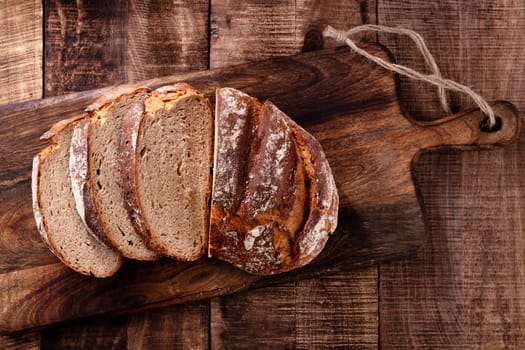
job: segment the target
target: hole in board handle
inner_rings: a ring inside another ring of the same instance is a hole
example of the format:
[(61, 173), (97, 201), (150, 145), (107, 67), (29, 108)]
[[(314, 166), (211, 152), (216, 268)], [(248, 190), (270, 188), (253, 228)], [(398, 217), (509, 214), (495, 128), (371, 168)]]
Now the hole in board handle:
[(496, 116), (496, 122), (494, 126), (492, 127), (488, 126), (490, 125), (490, 119), (487, 117), (482, 120), (480, 124), (480, 130), (487, 133), (500, 131), (502, 127), (502, 118), (498, 116)]

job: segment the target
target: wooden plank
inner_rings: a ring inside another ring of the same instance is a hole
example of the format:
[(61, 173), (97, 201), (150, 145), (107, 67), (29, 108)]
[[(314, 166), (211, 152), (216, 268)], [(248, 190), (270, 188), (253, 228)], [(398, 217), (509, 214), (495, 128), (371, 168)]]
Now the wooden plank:
[(3, 88), (0, 92), (0, 104), (14, 103), (30, 99), (40, 98), (42, 93), (42, 6), (40, 1), (28, 0), (21, 1), (15, 0), (5, 0), (0, 5), (0, 28), (2, 28), (0, 44), (0, 84)]
[[(354, 273), (341, 273), (328, 278), (295, 282), (272, 288), (212, 299), (212, 327), (211, 340), (212, 348), (223, 349), (244, 347), (269, 348), (277, 346), (281, 348), (309, 348), (313, 346), (358, 346), (373, 348), (377, 347), (377, 268), (373, 267)], [(324, 43), (320, 33), (327, 22), (337, 27), (364, 23), (375, 23), (375, 1), (308, 1), (304, 2), (272, 1), (235, 2), (220, 0), (212, 0), (210, 62), (212, 68), (259, 60), (270, 57), (294, 54), (300, 51), (309, 51), (337, 45), (332, 41)], [(330, 296), (322, 295), (321, 291), (331, 291)], [(349, 309), (346, 305), (356, 306)]]
[[(321, 33), (327, 23), (333, 26), (346, 26), (367, 23), (375, 23), (375, 0), (345, 1), (341, 0), (292, 2), (284, 0), (239, 2), (224, 0), (212, 0), (211, 5), (210, 67), (215, 68), (293, 54), (303, 51), (338, 46), (333, 42), (324, 43)], [(369, 38), (376, 38), (372, 34)]]
[(211, 349), (229, 349), (233, 348), (240, 349), (258, 349), (276, 347), (290, 349), (295, 347), (296, 332), (295, 311), (296, 292), (295, 283), (288, 283), (277, 286), (228, 296), (213, 298), (211, 304)]
[[(411, 177), (412, 158), (423, 149), (445, 145), (482, 145), (488, 146), (513, 140), (517, 131), (517, 117), (511, 105), (502, 102), (494, 105), (503, 122), (502, 129), (491, 133), (482, 132), (479, 126), (484, 117), (476, 110), (458, 114), (431, 124), (414, 123), (404, 117), (397, 102), (395, 81), (392, 75), (343, 49), (308, 53), (224, 69), (153, 80), (147, 84), (157, 86), (175, 81), (186, 81), (210, 96), (216, 86), (224, 85), (239, 88), (262, 99), (269, 99), (291, 115), (320, 141), (331, 164), (340, 195), (340, 224), (320, 256), (305, 268), (286, 274), (260, 279), (212, 259), (202, 259), (193, 263), (183, 263), (167, 260), (147, 264), (128, 261), (117, 276), (107, 279), (93, 279), (74, 273), (61, 264), (45, 265), (31, 254), (25, 257), (17, 251), (17, 246), (8, 246), (9, 236), (0, 247), (0, 266), (3, 270), (0, 287), (5, 292), (0, 295), (0, 329), (11, 330), (43, 325), (74, 318), (155, 307), (234, 292), (242, 289), (352, 269), (408, 254), (416, 250), (424, 240), (423, 218)], [(0, 178), (4, 183), (3, 191), (8, 192), (12, 186), (22, 191), (19, 198), (5, 196), (4, 203), (20, 200), (22, 204), (14, 213), (4, 213), (6, 232), (14, 234), (23, 230), (30, 235), (37, 235), (31, 215), (28, 179), (29, 168), (26, 162), (42, 144), (37, 138), (52, 123), (77, 112), (102, 92), (92, 91), (84, 93), (0, 108), (0, 124), (9, 127), (0, 128), (0, 147), (11, 151), (0, 169)], [(386, 53), (372, 44), (367, 49), (386, 58)], [(14, 120), (22, 121), (23, 131), (16, 127)]]
[[(0, 4), (0, 44), (0, 84), (2, 88), (0, 92), (0, 104), (14, 103), (30, 99), (40, 98), (42, 94), (42, 10), (41, 1), (29, 0), (18, 1), (6, 0)], [(0, 349), (19, 350), (40, 349), (40, 334), (36, 332), (15, 334), (17, 335), (0, 335)]]
[(209, 302), (207, 301), (200, 301), (134, 315), (129, 318), (127, 330), (127, 349), (131, 350), (152, 349), (179, 349), (183, 350), (190, 349), (204, 349), (208, 348), (209, 340)]
[(39, 350), (41, 345), (40, 336), (40, 332), (24, 332), (19, 334), (11, 335), (0, 335), (0, 348), (7, 350)]
[(46, 5), (46, 91), (55, 95), (95, 88), (111, 84), (140, 81), (150, 78), (197, 70), (206, 69), (208, 64), (208, 1), (203, 0), (193, 1), (186, 0), (166, 1), (118, 0), (104, 5), (96, 1), (78, 1), (73, 3), (69, 1), (49, 0)]
[(130, 350), (153, 349), (203, 349), (208, 347), (208, 337), (209, 311), (207, 302), (196, 302), (168, 308), (139, 313), (132, 316), (124, 316), (75, 322), (48, 330), (44, 334), (42, 341), (42, 349), (59, 349), (63, 350), (70, 349), (74, 350), (85, 349), (126, 349)]
[(301, 281), (213, 299), (211, 313), (211, 349), (291, 348), (306, 349), (322, 347), (376, 349), (378, 335), (377, 316), (378, 298), (374, 293), (377, 289), (377, 267), (358, 270), (350, 274), (339, 274)]
[[(137, 1), (114, 1), (109, 5), (102, 5), (98, 2), (88, 1), (48, 1), (46, 8), (46, 96), (116, 84), (120, 82), (131, 82), (159, 76), (204, 69), (208, 66), (208, 1)], [(188, 348), (195, 345), (202, 349), (208, 342), (208, 329), (209, 301), (203, 301), (139, 314), (129, 317), (91, 320), (58, 327), (43, 333), (44, 346), (50, 349), (89, 349), (93, 348), (112, 349), (163, 349)]]
[(126, 334), (127, 322), (126, 317), (115, 317), (113, 318), (99, 319), (91, 321), (81, 321), (73, 322), (47, 330), (42, 333), (42, 349), (72, 350), (89, 349), (99, 349), (118, 350), (127, 348), (127, 332)]
[[(442, 152), (424, 155), (415, 171), (429, 217), (429, 235), (427, 243), (415, 259), (381, 265), (380, 276), (381, 349), (415, 348), (441, 349), (460, 348), (522, 348), (525, 343), (525, 238), (523, 228), (525, 187), (523, 153), (525, 149), (525, 139), (522, 131), (518, 144), (505, 150), (461, 153)], [(516, 103), (520, 111), (524, 111), (525, 81), (521, 78), (525, 72), (525, 52), (522, 35), (525, 29), (525, 7), (522, 1), (490, 1), (468, 2), (452, 0), (436, 2), (411, 0), (400, 2), (381, 1), (379, 8), (379, 23), (415, 29), (424, 36), (446, 76), (469, 85), (488, 99), (502, 98)], [(438, 106), (433, 91), (405, 81), (401, 83), (401, 95), (405, 97), (405, 108), (416, 115), (438, 115)], [(407, 41), (382, 36), (380, 41), (391, 48), (399, 63), (420, 67), (420, 60)], [(464, 97), (452, 94), (453, 105), (461, 110), (473, 103)]]

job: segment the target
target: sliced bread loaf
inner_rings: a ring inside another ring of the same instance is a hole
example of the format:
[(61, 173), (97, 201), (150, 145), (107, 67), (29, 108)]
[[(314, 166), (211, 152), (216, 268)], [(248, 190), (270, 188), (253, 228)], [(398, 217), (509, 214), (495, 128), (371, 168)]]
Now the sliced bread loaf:
[(121, 167), (129, 213), (136, 227), (148, 241), (149, 246), (165, 255), (179, 260), (188, 261), (196, 260), (204, 254), (206, 248), (209, 219), (209, 202), (211, 178), (213, 118), (210, 104), (206, 98), (186, 84), (177, 84), (173, 86), (164, 87), (155, 92), (142, 103), (138, 101), (125, 113), (121, 151), (123, 164), (130, 165)]
[(338, 197), (336, 186), (327, 161), (318, 142), (270, 102), (260, 103), (255, 99), (235, 89), (223, 88), (216, 91), (216, 113), (214, 169), (210, 225), (209, 256), (219, 258), (253, 274), (272, 274), (287, 271), (305, 265), (318, 255), (337, 225)]
[(74, 270), (80, 273), (97, 277), (107, 277), (112, 275), (121, 267), (122, 259), (118, 252), (97, 240), (88, 232), (76, 210), (70, 181), (69, 160), (69, 150), (75, 125), (80, 122), (85, 122), (86, 115), (68, 120), (60, 121), (41, 137), (50, 141), (50, 145), (34, 157), (33, 163), (32, 184), (33, 208), (36, 224), (42, 238), (51, 251), (65, 264)]
[[(138, 101), (142, 101), (150, 95), (151, 91), (146, 88), (136, 88), (106, 102), (95, 105), (87, 136), (87, 147), (77, 153), (79, 158), (78, 163), (82, 163), (82, 157), (87, 157), (89, 182), (91, 183), (89, 194), (90, 199), (84, 201), (83, 205), (86, 210), (91, 212), (86, 218), (97, 215), (103, 230), (90, 226), (95, 232), (102, 235), (103, 239), (109, 242), (125, 257), (140, 260), (155, 260), (161, 257), (158, 253), (149, 248), (143, 237), (137, 233), (129, 216), (124, 198), (124, 192), (120, 168), (121, 155), (120, 150), (123, 118), (130, 107)], [(93, 212), (89, 203), (92, 200), (95, 211)]]

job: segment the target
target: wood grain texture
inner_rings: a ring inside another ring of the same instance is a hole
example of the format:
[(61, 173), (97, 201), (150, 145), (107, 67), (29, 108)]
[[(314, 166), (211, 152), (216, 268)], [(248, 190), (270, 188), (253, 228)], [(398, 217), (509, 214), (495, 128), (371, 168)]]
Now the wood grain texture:
[(375, 10), (376, 2), (372, 0), (354, 0), (350, 1), (334, 0), (325, 1), (313, 0), (306, 0), (293, 2), (284, 0), (270, 1), (262, 1), (254, 0), (241, 2), (226, 0), (212, 0), (211, 6), (210, 67), (215, 68), (279, 56), (284, 56), (326, 47), (335, 47), (336, 43), (324, 43), (321, 33), (325, 25), (342, 26), (354, 25), (375, 22)]
[[(429, 125), (421, 125), (404, 118), (397, 102), (395, 81), (392, 75), (342, 48), (309, 53), (217, 70), (157, 79), (144, 83), (153, 87), (176, 81), (186, 81), (209, 96), (221, 85), (238, 88), (261, 99), (269, 99), (293, 117), (319, 140), (333, 169), (335, 180), (340, 193), (340, 225), (319, 257), (307, 267), (290, 273), (261, 279), (214, 260), (202, 259), (193, 263), (181, 263), (165, 260), (149, 264), (129, 262), (112, 278), (101, 280), (79, 276), (60, 264), (42, 265), (31, 256), (26, 257), (26, 270), (9, 264), (10, 251), (0, 245), (0, 266), (3, 270), (0, 286), (5, 291), (0, 297), (0, 325), (3, 330), (38, 326), (80, 317), (148, 308), (189, 301), (285, 281), (341, 271), (368, 265), (414, 252), (424, 241), (424, 227), (422, 214), (411, 178), (412, 158), (424, 148), (448, 145), (458, 147), (472, 145), (489, 145), (512, 142), (517, 130), (517, 115), (507, 102), (494, 105), (503, 122), (502, 129), (493, 133), (481, 132), (479, 126), (484, 117), (476, 110), (456, 115)], [(1, 128), (0, 146), (16, 152), (7, 155), (9, 162), (0, 169), (0, 179), (6, 183), (5, 190), (19, 185), (30, 199), (28, 180), (15, 180), (27, 178), (31, 156), (42, 144), (36, 139), (51, 123), (75, 114), (102, 92), (92, 91), (0, 109), (0, 124), (8, 126), (14, 117), (26, 121), (25, 132), (14, 134), (16, 128)], [(370, 44), (369, 50), (386, 58), (386, 52)], [(19, 220), (11, 220), (7, 226), (15, 228), (25, 221), (14, 214)], [(36, 233), (34, 223), (27, 218), (26, 231)], [(32, 117), (36, 112), (40, 116), (37, 121)]]
[(208, 348), (209, 340), (209, 301), (198, 301), (177, 306), (156, 310), (134, 315), (129, 318), (127, 330), (127, 349), (131, 350), (152, 349), (182, 349), (180, 350), (204, 349)]
[(43, 332), (42, 337), (42, 350), (53, 350), (58, 349), (62, 350), (97, 349), (118, 350), (127, 348), (127, 338), (126, 329), (127, 323), (125, 317), (115, 318), (98, 319), (95, 321), (87, 321), (83, 320), (56, 327)]
[[(42, 350), (70, 349), (74, 350), (87, 349), (126, 349), (130, 350), (153, 349), (202, 349), (208, 346), (208, 332), (209, 316), (208, 303), (202, 302), (196, 302), (173, 307), (139, 313), (129, 316), (122, 316), (109, 318), (78, 321), (46, 331), (43, 337), (42, 344)], [(183, 314), (185, 319), (180, 318)]]
[(134, 82), (157, 76), (163, 76), (193, 70), (206, 69), (208, 64), (208, 1), (201, 0), (195, 1), (164, 1), (118, 0), (105, 4), (95, 1), (79, 1), (75, 2), (55, 0), (48, 0), (46, 8), (46, 92), (56, 94), (78, 91), (125, 82)]
[[(360, 346), (372, 348), (377, 347), (377, 266), (357, 272), (336, 274), (330, 278), (295, 282), (269, 289), (251, 291), (240, 296), (236, 295), (212, 299), (212, 348), (226, 349), (240, 346), (249, 347), (251, 343), (258, 348), (270, 348), (278, 344), (282, 348), (308, 348), (312, 346)], [(241, 2), (213, 0), (211, 11), (210, 67), (215, 68), (277, 56), (287, 55), (335, 46), (335, 42), (324, 42), (321, 33), (324, 25), (349, 26), (375, 22), (376, 1), (274, 1), (270, 2), (258, 1)], [(320, 302), (315, 290), (310, 293), (303, 293), (314, 284), (317, 291), (332, 291), (329, 302)], [(351, 292), (334, 292), (336, 288), (350, 288)], [(343, 305), (355, 305), (354, 309)]]
[[(79, 91), (124, 82), (131, 82), (153, 77), (205, 69), (208, 64), (208, 1), (148, 1), (120, 0), (105, 4), (95, 1), (48, 1), (46, 5), (46, 95), (50, 96), (72, 91)], [(43, 344), (50, 349), (90, 349), (94, 348), (161, 349), (190, 348), (208, 343), (208, 329), (209, 301), (204, 301), (143, 313), (126, 318), (88, 320), (42, 332)]]
[(229, 296), (214, 298), (212, 302), (211, 349), (261, 349), (282, 348), (307, 349), (323, 347), (377, 349), (378, 297), (372, 292), (377, 290), (377, 268), (355, 270), (352, 274), (338, 274), (300, 281)]
[(0, 94), (0, 104), (14, 103), (30, 99), (40, 98), (42, 93), (42, 6), (41, 1), (29, 0), (22, 1), (14, 0), (4, 0), (0, 6), (0, 26), (2, 30), (0, 44), (0, 83), (2, 87)]
[[(0, 48), (0, 84), (2, 88), (0, 92), (0, 104), (14, 103), (26, 100), (40, 98), (42, 94), (42, 15), (43, 11), (41, 1), (30, 0), (18, 1), (5, 0), (0, 5)], [(24, 332), (16, 335), (0, 335), (0, 348), (8, 350), (35, 350), (40, 348), (40, 334), (36, 332), (29, 333)], [(26, 246), (22, 239), (16, 239), (7, 243), (9, 247), (19, 244)], [(5, 242), (4, 236), (0, 234), (0, 241)], [(6, 210), (15, 210), (13, 206)], [(4, 161), (0, 155), (0, 162)], [(12, 237), (9, 233), (8, 237)]]
[(41, 350), (41, 340), (39, 332), (23, 332), (18, 334), (4, 335), (0, 335), (0, 348), (7, 350)]
[[(518, 143), (507, 149), (488, 152), (441, 152), (423, 155), (415, 172), (429, 218), (429, 238), (416, 259), (382, 265), (380, 271), (381, 349), (415, 348), (442, 349), (458, 348), (521, 349), (525, 343), (525, 261), (524, 208), (525, 184), (523, 174), (525, 139), (522, 131)], [(525, 7), (522, 1), (484, 1), (470, 2), (453, 0), (433, 2), (411, 0), (400, 2), (380, 2), (378, 23), (414, 29), (424, 36), (442, 69), (444, 75), (470, 86), (488, 99), (502, 98), (513, 102), (523, 111), (525, 56), (522, 33), (525, 26)], [(416, 115), (435, 118), (439, 113), (433, 89), (402, 80), (400, 87), (405, 109)], [(391, 49), (400, 63), (420, 67), (420, 60), (405, 41), (382, 36), (380, 41)], [(454, 109), (462, 109), (473, 104), (463, 96), (451, 94)]]

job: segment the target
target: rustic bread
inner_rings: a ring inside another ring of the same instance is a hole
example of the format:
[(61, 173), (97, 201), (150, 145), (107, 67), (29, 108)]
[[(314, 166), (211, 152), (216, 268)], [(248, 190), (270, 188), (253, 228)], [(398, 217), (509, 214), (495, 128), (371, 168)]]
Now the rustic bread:
[(76, 210), (71, 187), (69, 167), (69, 150), (75, 125), (86, 120), (87, 115), (59, 122), (41, 137), (50, 141), (50, 145), (34, 157), (33, 163), (32, 184), (33, 208), (36, 223), (42, 239), (54, 254), (65, 264), (74, 270), (80, 273), (97, 277), (107, 277), (112, 275), (118, 270), (122, 263), (121, 255), (113, 249), (97, 240), (88, 232)]
[(337, 224), (338, 194), (329, 165), (318, 142), (270, 102), (261, 103), (256, 99), (232, 88), (218, 89), (216, 93), (216, 123), (213, 129), (213, 114), (208, 100), (189, 85), (183, 83), (152, 90), (125, 85), (104, 96), (88, 107), (85, 115), (58, 123), (44, 136), (54, 142), (34, 159), (33, 194), (35, 219), (44, 241), (60, 259), (77, 271), (103, 278), (116, 272), (122, 262), (120, 255), (139, 260), (155, 260), (162, 254), (184, 261), (193, 261), (202, 256), (208, 244), (208, 255), (226, 261), (253, 274), (273, 274), (288, 271), (307, 264), (320, 253)]
[(327, 161), (318, 142), (270, 102), (260, 103), (255, 99), (235, 89), (223, 88), (216, 91), (214, 175), (213, 179), (209, 244), (209, 256), (219, 258), (253, 274), (272, 274), (287, 271), (305, 265), (318, 255), (337, 225), (338, 197), (336, 186)]
[[(79, 205), (84, 207), (86, 211), (86, 223), (103, 239), (110, 242), (122, 255), (128, 258), (140, 260), (155, 260), (161, 257), (158, 253), (149, 248), (143, 237), (137, 233), (128, 214), (124, 198), (122, 178), (120, 168), (120, 148), (123, 118), (131, 106), (149, 96), (151, 92), (148, 88), (140, 88), (132, 89), (124, 88), (125, 93), (116, 97), (112, 96), (105, 101), (97, 103), (89, 109), (95, 109), (89, 127), (86, 146), (78, 153), (79, 163), (83, 162), (82, 158), (87, 156), (88, 174), (90, 184), (90, 190)], [(101, 227), (94, 227), (88, 218), (98, 216)], [(89, 205), (92, 200), (93, 205)]]
[(196, 260), (204, 254), (206, 248), (209, 219), (209, 200), (211, 184), (211, 178), (213, 118), (210, 104), (206, 98), (185, 83), (159, 89), (142, 102), (138, 101), (130, 107), (125, 115), (121, 144), (123, 185), (128, 210), (135, 226), (148, 241), (149, 246), (167, 256), (185, 261)]

